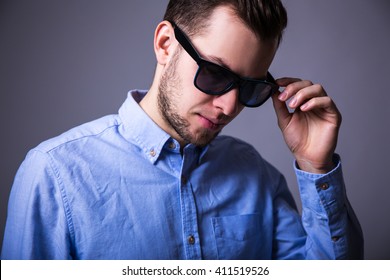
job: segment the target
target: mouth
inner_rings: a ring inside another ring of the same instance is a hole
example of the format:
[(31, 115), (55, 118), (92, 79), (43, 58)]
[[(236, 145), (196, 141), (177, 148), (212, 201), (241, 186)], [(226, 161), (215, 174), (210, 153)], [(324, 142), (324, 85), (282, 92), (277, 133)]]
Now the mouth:
[(219, 120), (215, 118), (209, 118), (202, 115), (198, 114), (199, 120), (202, 126), (203, 127), (210, 130), (217, 131), (222, 129), (227, 123)]

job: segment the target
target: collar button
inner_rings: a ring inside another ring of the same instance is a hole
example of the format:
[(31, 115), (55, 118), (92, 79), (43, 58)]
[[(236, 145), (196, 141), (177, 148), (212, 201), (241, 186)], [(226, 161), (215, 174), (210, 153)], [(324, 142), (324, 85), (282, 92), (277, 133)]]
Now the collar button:
[(155, 157), (156, 155), (156, 151), (152, 148), (149, 152), (149, 154), (151, 157)]

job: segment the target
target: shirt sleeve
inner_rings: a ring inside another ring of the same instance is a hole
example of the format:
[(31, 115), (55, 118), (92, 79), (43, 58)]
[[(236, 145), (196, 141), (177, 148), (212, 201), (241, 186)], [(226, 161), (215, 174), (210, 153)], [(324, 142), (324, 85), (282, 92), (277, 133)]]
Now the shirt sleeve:
[(334, 170), (326, 174), (311, 174), (298, 169), (295, 163), (295, 170), (297, 177), (302, 204), (302, 223), (307, 236), (305, 245), (306, 249), (306, 259), (363, 259), (363, 236), (361, 228), (357, 218), (347, 198), (339, 155), (335, 155), (335, 161), (337, 165)]
[(48, 154), (37, 151), (31, 151), (23, 162), (18, 171), (13, 184), (9, 200), (6, 226), (4, 236), (2, 252), (2, 259), (71, 259), (70, 235), (69, 226), (70, 214), (66, 212), (64, 205), (64, 197), (61, 192), (60, 181), (58, 174), (51, 164), (50, 158)]

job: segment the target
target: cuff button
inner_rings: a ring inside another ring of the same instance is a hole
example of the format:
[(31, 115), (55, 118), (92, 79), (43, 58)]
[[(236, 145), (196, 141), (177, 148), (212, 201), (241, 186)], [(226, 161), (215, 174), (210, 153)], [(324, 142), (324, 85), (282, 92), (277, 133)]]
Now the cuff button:
[(327, 183), (323, 183), (320, 185), (320, 189), (323, 190), (327, 190), (329, 188), (329, 184)]

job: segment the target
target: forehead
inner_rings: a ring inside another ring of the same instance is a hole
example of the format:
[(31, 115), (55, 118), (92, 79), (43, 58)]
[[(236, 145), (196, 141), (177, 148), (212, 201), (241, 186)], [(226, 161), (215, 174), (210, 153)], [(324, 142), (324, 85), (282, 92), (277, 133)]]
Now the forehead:
[(226, 6), (222, 6), (215, 9), (209, 19), (206, 27), (198, 34), (193, 36), (192, 40), (195, 46), (204, 58), (227, 67), (241, 76), (252, 77), (259, 77), (264, 75), (267, 71), (275, 54), (277, 46), (277, 42), (265, 42), (260, 39), (237, 17), (232, 9)]

